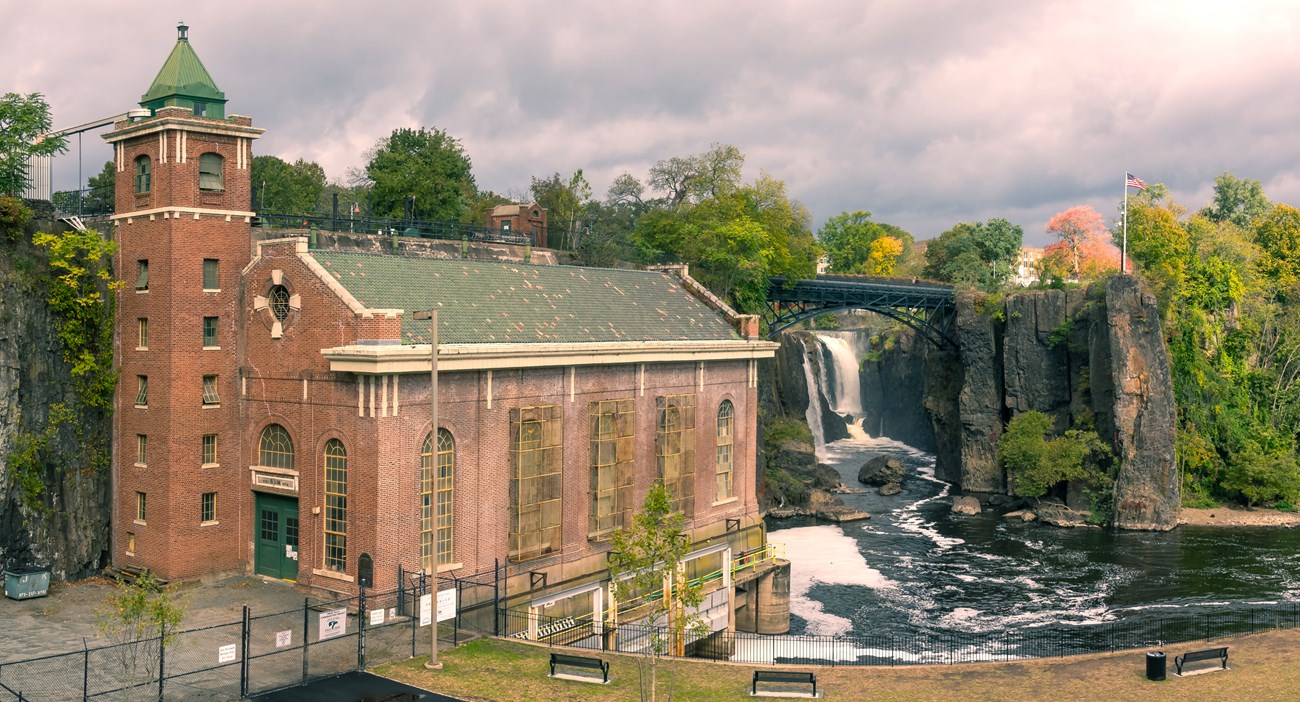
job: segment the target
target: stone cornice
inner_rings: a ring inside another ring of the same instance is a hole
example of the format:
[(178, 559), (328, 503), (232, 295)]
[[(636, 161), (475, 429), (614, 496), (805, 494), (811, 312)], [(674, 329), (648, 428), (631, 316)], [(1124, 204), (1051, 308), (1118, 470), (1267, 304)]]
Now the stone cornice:
[(237, 217), (244, 218), (246, 222), (252, 217), (256, 216), (256, 212), (246, 211), (223, 210), (217, 209), (180, 206), (167, 206), (141, 210), (111, 215), (110, 219), (114, 221), (144, 217), (154, 215), (163, 214), (165, 218), (179, 219), (182, 213), (192, 215), (196, 218), (200, 215), (207, 215), (231, 218)]
[(266, 129), (241, 125), (227, 121), (171, 116), (161, 116), (134, 122), (103, 135), (106, 142), (113, 143), (130, 138), (171, 130), (208, 133), (253, 139), (259, 138)]
[[(439, 344), (439, 372), (573, 366), (742, 360), (772, 358), (779, 343), (754, 340), (726, 340), (722, 341), (669, 341), (554, 344)], [(322, 349), (321, 353), (329, 362), (332, 371), (368, 374), (387, 374), (430, 373), (429, 345), (393, 345), (355, 345)]]

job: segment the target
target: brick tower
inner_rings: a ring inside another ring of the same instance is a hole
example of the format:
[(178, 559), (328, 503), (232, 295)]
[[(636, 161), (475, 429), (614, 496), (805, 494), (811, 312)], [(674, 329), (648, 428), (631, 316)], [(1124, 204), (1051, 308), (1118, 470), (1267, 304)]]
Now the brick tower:
[(181, 24), (175, 46), (139, 105), (151, 109), (152, 117), (118, 123), (105, 139), (115, 146), (117, 270), (125, 282), (117, 308), (117, 357), (120, 375), (115, 416), (113, 558), (114, 565), (146, 567), (169, 579), (244, 567), (245, 557), (239, 546), (240, 501), (237, 336), (240, 272), (250, 262), (250, 143), (262, 133), (247, 116), (225, 115), (225, 99), (188, 42), (186, 25)]

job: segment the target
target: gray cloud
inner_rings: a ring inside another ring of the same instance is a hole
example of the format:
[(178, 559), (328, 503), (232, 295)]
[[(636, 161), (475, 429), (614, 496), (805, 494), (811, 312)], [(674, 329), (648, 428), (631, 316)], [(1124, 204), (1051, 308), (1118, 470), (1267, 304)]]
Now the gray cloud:
[[(784, 180), (820, 221), (843, 210), (865, 209), (927, 238), (959, 221), (1004, 216), (1024, 225), (1030, 243), (1043, 243), (1042, 228), (1050, 214), (1076, 204), (1091, 204), (1109, 217), (1121, 198), (1124, 170), (1170, 185), (1176, 198), (1194, 208), (1206, 202), (1213, 177), (1226, 170), (1261, 180), (1272, 199), (1300, 203), (1299, 91), (1300, 8), (1291, 2), (1005, 2), (665, 2), (636, 5), (604, 2), (350, 3), (327, 0), (307, 5), (233, 2), (185, 8), (192, 44), (230, 100), (229, 109), (268, 129), (256, 151), (319, 161), (332, 178), (340, 178), (378, 138), (401, 126), (437, 126), (462, 139), (473, 160), (479, 187), (501, 191), (526, 187), (530, 176), (585, 169), (598, 194), (624, 170), (640, 176), (658, 159), (705, 150), (712, 141), (736, 144), (747, 156), (747, 176), (764, 171)], [(63, 3), (57, 8), (5, 0), (0, 1), (0, 90), (43, 91), (62, 126), (122, 111), (139, 99), (172, 46), (174, 6), (162, 3)], [(92, 174), (111, 154), (96, 137), (84, 140), (86, 170)], [(57, 163), (57, 187), (73, 187), (76, 152)]]

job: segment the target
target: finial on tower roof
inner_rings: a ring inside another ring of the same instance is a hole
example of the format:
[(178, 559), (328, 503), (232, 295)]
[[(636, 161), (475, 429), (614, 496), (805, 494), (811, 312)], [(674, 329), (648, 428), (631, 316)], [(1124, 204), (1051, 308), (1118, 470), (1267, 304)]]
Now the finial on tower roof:
[(178, 41), (188, 41), (187, 34), (188, 27), (182, 20), (178, 22), (177, 30), (178, 28)]

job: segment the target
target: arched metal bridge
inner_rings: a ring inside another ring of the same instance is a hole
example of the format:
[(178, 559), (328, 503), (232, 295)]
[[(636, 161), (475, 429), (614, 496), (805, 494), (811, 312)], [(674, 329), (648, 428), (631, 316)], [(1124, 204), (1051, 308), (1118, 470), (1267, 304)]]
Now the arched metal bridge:
[(789, 327), (811, 317), (843, 309), (864, 309), (890, 317), (914, 329), (930, 342), (940, 347), (957, 348), (953, 332), (955, 317), (954, 291), (951, 286), (926, 282), (911, 283), (895, 278), (883, 278), (867, 276), (820, 276), (810, 280), (790, 281), (782, 277), (771, 277), (768, 293), (768, 308), (764, 315), (769, 327), (769, 336), (773, 337)]

